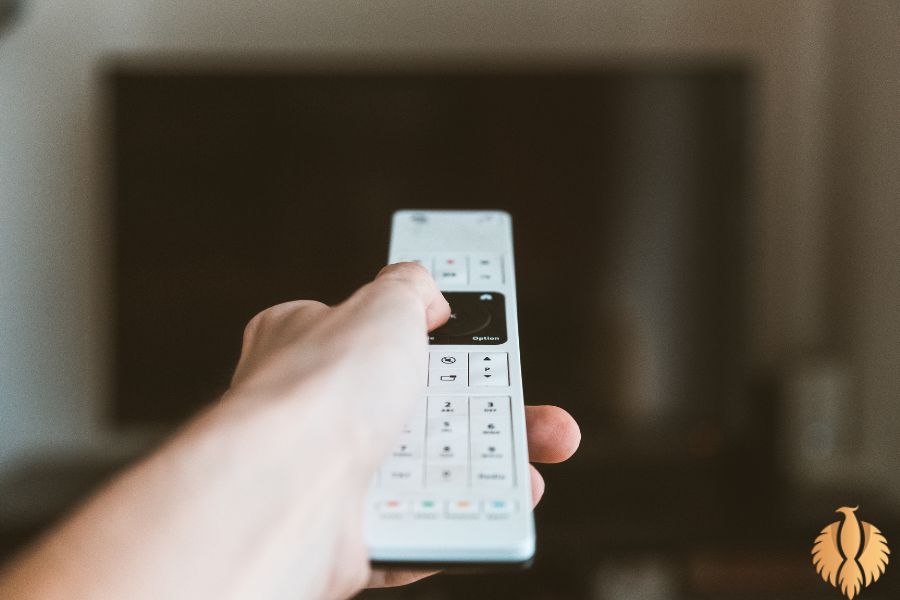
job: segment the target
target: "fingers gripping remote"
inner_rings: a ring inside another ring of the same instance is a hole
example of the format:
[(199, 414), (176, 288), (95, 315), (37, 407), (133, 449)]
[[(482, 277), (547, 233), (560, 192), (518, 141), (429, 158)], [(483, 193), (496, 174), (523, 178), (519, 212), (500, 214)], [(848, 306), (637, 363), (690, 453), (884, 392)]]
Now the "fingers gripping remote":
[(447, 565), (522, 565), (533, 557), (535, 541), (519, 355), (511, 221), (509, 214), (499, 211), (400, 211), (393, 216), (389, 263), (412, 261), (427, 267), (452, 307), (449, 322), (429, 334), (427, 391), (371, 485), (366, 504), (366, 540), (373, 563)]

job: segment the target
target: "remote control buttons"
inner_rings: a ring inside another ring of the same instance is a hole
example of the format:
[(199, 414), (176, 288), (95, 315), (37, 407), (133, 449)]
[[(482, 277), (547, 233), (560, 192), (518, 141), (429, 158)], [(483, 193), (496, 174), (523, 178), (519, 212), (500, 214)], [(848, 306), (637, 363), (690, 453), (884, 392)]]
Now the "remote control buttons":
[(390, 460), (382, 466), (381, 473), (381, 486), (397, 490), (413, 490), (420, 489), (422, 484), (422, 466), (421, 461), (415, 460)]
[(472, 441), (472, 449), (471, 458), (473, 462), (492, 468), (498, 465), (504, 465), (511, 460), (511, 445), (508, 440), (486, 439), (479, 439), (477, 435)]
[[(513, 483), (511, 431), (510, 433), (510, 416), (507, 411), (505, 414), (495, 413), (485, 416), (481, 413), (478, 417), (473, 414), (470, 425), (471, 435), (471, 462), (473, 487), (510, 487)], [(507, 397), (506, 406), (510, 401)]]
[(457, 255), (437, 255), (434, 259), (434, 270), (433, 274), (436, 282), (440, 285), (447, 284), (457, 284), (466, 285), (468, 282), (468, 276), (467, 259), (465, 255)]
[(448, 503), (447, 510), (448, 517), (467, 518), (475, 518), (479, 516), (480, 510), (479, 503), (468, 499), (458, 499)]
[(451, 312), (448, 320), (440, 329), (443, 335), (450, 336), (464, 336), (482, 331), (490, 325), (492, 318), (491, 312), (486, 304), (482, 303), (470, 303), (461, 306), (457, 303), (451, 304)]
[(430, 369), (428, 386), (432, 388), (451, 387), (465, 387), (468, 383), (468, 374), (466, 370), (462, 369)]
[(385, 463), (381, 467), (378, 479), (379, 487), (402, 490), (411, 490), (421, 488), (424, 476), (423, 467), (425, 431), (426, 427), (426, 410), (423, 402), (416, 407), (413, 415), (403, 428)]
[(462, 286), (472, 286), (488, 290), (504, 284), (503, 264), (499, 255), (489, 254), (476, 254), (469, 256), (462, 254), (405, 254), (399, 256), (395, 262), (414, 262), (423, 266), (430, 272), (440, 287), (446, 286), (450, 289), (456, 289)]
[(437, 388), (442, 387), (464, 387), (468, 385), (468, 355), (464, 352), (430, 352), (429, 357), (429, 387)]
[(509, 488), (515, 484), (511, 422), (511, 397), (504, 396), (430, 395), (418, 406), (414, 416), (404, 429), (379, 472), (377, 487), (383, 490), (396, 490), (406, 492), (432, 488), (479, 489)]
[(518, 503), (514, 500), (503, 498), (493, 498), (482, 501), (466, 497), (456, 497), (448, 501), (438, 500), (432, 497), (423, 497), (411, 501), (397, 498), (390, 498), (379, 500), (374, 503), (375, 510), (383, 518), (394, 519), (407, 518), (410, 513), (414, 519), (434, 519), (446, 517), (453, 518), (478, 518), (483, 517), (489, 520), (506, 519), (515, 514), (518, 509)]
[(508, 439), (509, 416), (502, 417), (473, 417), (471, 421), (471, 425), (473, 437), (480, 436), (484, 439)]
[(426, 443), (426, 486), (465, 486), (468, 482), (468, 461), (469, 447), (468, 424), (468, 398), (464, 396), (430, 396), (428, 400)]
[(437, 464), (435, 465), (428, 465), (426, 473), (426, 486), (433, 488), (446, 487), (464, 487), (467, 483), (467, 469), (465, 465), (441, 465)]
[(433, 273), (433, 260), (430, 256), (418, 255), (411, 255), (407, 256), (405, 255), (398, 258), (397, 262), (413, 262), (418, 264), (424, 267), (431, 273)]
[(442, 253), (438, 254), (416, 253), (400, 254), (394, 262), (415, 262), (422, 265), (431, 272), (436, 282), (440, 285), (447, 285), (451, 287), (470, 285), (489, 289), (493, 286), (502, 285), (504, 281), (503, 262), (500, 255), (494, 254), (475, 254), (469, 255), (458, 253)]
[(420, 439), (401, 439), (393, 448), (389, 457), (393, 459), (400, 459), (421, 460), (422, 456), (422, 447)]
[(508, 354), (503, 352), (487, 353), (431, 352), (429, 357), (428, 384), (429, 388), (450, 388), (487, 386), (492, 387), (504, 387), (509, 386)]
[(396, 499), (390, 499), (379, 502), (377, 508), (382, 517), (399, 517), (405, 514), (408, 510), (409, 503), (405, 501)]
[(428, 333), (428, 339), (432, 347), (436, 350), (441, 346), (456, 346), (461, 345), (472, 346), (496, 346), (507, 342), (506, 313), (505, 297), (502, 293), (488, 290), (478, 291), (452, 291), (444, 290), (443, 294), (450, 307), (450, 313), (447, 322)]
[(496, 487), (510, 487), (512, 483), (512, 474), (510, 468), (497, 468), (493, 469), (480, 467), (473, 467), (473, 482), (475, 486), (483, 487), (487, 486)]
[(468, 355), (464, 352), (430, 352), (429, 357), (429, 368), (434, 369), (468, 369)]
[(508, 415), (510, 408), (510, 401), (509, 397), (497, 397), (477, 396), (471, 398), (471, 414), (474, 416), (485, 416)]
[(428, 430), (429, 444), (439, 437), (446, 438), (460, 436), (464, 438), (467, 434), (467, 430), (468, 422), (466, 416), (443, 416), (435, 418), (429, 418), (427, 426)]
[(474, 255), (470, 257), (471, 271), (471, 284), (477, 286), (485, 286), (493, 284), (501, 284), (503, 280), (501, 263), (499, 257), (495, 255)]
[(500, 519), (510, 517), (515, 511), (516, 506), (514, 501), (499, 499), (495, 499), (484, 502), (484, 512), (488, 519)]
[(413, 513), (416, 518), (436, 518), (442, 516), (443, 512), (443, 508), (442, 503), (432, 499), (423, 499), (413, 503)]
[(469, 363), (469, 381), (471, 386), (509, 386), (509, 381), (507, 353), (471, 353)]
[(459, 439), (435, 440), (429, 443), (429, 452), (427, 460), (431, 465), (440, 464), (450, 464), (465, 463), (468, 459), (467, 454), (468, 450), (465, 437)]
[(467, 397), (463, 396), (437, 396), (428, 398), (428, 419), (442, 420), (446, 417), (451, 416), (465, 416), (468, 412), (468, 406)]

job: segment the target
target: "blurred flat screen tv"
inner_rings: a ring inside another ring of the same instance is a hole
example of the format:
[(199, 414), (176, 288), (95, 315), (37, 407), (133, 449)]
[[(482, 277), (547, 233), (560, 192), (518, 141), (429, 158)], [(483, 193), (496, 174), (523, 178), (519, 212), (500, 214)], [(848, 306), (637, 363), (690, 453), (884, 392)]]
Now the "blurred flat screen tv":
[(390, 213), (399, 208), (499, 208), (513, 214), (519, 285), (522, 352), (527, 402), (564, 404), (588, 430), (666, 431), (698, 426), (722, 427), (740, 393), (744, 354), (744, 300), (748, 77), (741, 65), (558, 65), (469, 68), (309, 66), (305, 63), (230, 67), (225, 59), (210, 64), (121, 60), (106, 71), (111, 106), (115, 248), (115, 353), (113, 414), (116, 423), (177, 423), (225, 390), (238, 356), (244, 324), (257, 312), (272, 304), (305, 297), (337, 304), (374, 275), (386, 260)]

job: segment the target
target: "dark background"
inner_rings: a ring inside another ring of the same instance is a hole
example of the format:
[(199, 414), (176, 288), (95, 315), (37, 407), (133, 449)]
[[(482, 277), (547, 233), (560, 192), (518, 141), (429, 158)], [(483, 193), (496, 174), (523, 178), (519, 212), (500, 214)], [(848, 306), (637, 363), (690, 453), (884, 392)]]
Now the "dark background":
[(663, 318), (689, 323), (669, 350), (693, 357), (674, 394), (695, 399), (671, 412), (682, 424), (719, 416), (734, 394), (743, 354), (741, 343), (742, 212), (747, 83), (740, 69), (722, 67), (679, 71), (654, 69), (492, 72), (438, 72), (238, 73), (113, 69), (117, 328), (116, 419), (128, 421), (181, 419), (221, 392), (235, 363), (243, 326), (252, 315), (271, 304), (301, 297), (337, 303), (374, 275), (386, 260), (390, 213), (399, 208), (500, 208), (514, 217), (525, 373), (559, 373), (559, 377), (528, 377), (529, 398), (550, 400), (560, 396), (592, 426), (601, 427), (614, 407), (620, 356), (632, 333), (620, 318), (641, 318), (642, 307), (625, 316), (617, 294), (672, 294)]

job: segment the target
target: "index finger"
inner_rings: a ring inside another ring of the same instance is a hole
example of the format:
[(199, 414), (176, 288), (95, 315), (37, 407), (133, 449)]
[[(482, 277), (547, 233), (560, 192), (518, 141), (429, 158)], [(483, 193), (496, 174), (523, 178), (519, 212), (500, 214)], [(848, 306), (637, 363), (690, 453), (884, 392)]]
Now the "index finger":
[(430, 331), (443, 324), (448, 320), (450, 313), (450, 306), (440, 291), (427, 269), (416, 263), (408, 262), (402, 262), (389, 265), (381, 269), (369, 287), (380, 290), (387, 286), (398, 286), (404, 288), (417, 296), (424, 306), (427, 329)]

